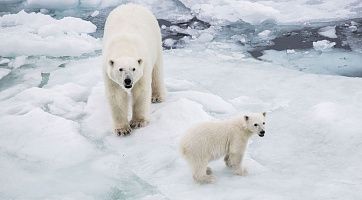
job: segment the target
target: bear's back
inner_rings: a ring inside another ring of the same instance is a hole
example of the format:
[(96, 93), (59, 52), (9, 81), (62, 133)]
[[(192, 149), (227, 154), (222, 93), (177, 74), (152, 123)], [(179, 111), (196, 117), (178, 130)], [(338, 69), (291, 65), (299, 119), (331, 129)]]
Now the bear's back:
[(113, 37), (114, 35), (129, 34), (137, 34), (144, 38), (151, 35), (155, 37), (159, 37), (161, 39), (160, 31), (156, 17), (152, 13), (151, 11), (144, 7), (140, 5), (132, 4), (127, 4), (125, 5), (121, 5), (114, 9), (109, 15), (106, 21), (104, 37)]

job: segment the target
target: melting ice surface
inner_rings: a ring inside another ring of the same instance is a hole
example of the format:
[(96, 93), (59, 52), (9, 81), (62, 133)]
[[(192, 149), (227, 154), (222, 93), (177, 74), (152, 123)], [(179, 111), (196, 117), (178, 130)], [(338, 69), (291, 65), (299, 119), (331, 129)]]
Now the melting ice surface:
[[(139, 199), (148, 200), (181, 199), (361, 199), (362, 176), (360, 172), (362, 152), (362, 81), (362, 77), (361, 56), (361, 20), (357, 18), (361, 12), (361, 1), (294, 1), (296, 10), (291, 10), (287, 1), (185, 1), (156, 1), (136, 1), (151, 8), (159, 19), (164, 38), (165, 56), (165, 74), (168, 93), (166, 102), (152, 105), (151, 122), (149, 126), (134, 131), (131, 136), (123, 138), (116, 137), (112, 132), (110, 116), (105, 98), (100, 66), (100, 54), (102, 29), (105, 18), (113, 6), (124, 2), (115, 0), (53, 1), (31, 0), (24, 1), (0, 0), (2, 16), (0, 24), (0, 199)], [(253, 138), (248, 150), (245, 163), (250, 175), (243, 177), (233, 176), (221, 160), (210, 163), (217, 178), (216, 184), (201, 186), (193, 183), (190, 170), (178, 153), (178, 141), (188, 127), (200, 121), (225, 118), (239, 113), (267, 111), (267, 133), (265, 138)]]

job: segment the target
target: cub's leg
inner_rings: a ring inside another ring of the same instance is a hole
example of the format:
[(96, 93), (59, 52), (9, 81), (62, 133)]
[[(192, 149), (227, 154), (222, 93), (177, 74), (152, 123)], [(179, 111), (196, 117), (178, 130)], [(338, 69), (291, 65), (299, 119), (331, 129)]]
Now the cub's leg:
[(226, 163), (226, 165), (232, 169), (234, 174), (242, 176), (247, 175), (247, 172), (245, 168), (244, 170), (242, 163), (244, 155), (246, 149), (247, 143), (245, 142), (240, 143), (240, 142), (241, 141), (236, 139), (230, 143), (230, 149), (224, 159)]
[(204, 184), (212, 183), (215, 181), (215, 177), (212, 175), (211, 174), (211, 169), (207, 167), (208, 162), (206, 161), (195, 163), (192, 164), (193, 178), (197, 183)]
[(228, 163), (227, 165), (232, 168), (234, 174), (238, 175), (243, 176), (247, 175), (247, 171), (242, 165), (243, 154), (241, 153), (230, 153), (229, 156)]

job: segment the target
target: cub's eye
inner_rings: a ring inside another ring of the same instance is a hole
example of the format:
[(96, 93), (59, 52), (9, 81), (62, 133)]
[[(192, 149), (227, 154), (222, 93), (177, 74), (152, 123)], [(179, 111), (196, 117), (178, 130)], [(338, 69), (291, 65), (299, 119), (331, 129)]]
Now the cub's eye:
[(263, 125), (265, 125), (265, 122), (263, 122)]
[(255, 127), (259, 125), (258, 124), (254, 124)]
[(114, 65), (114, 61), (112, 60), (110, 60), (109, 63), (110, 66), (113, 66)]
[(120, 68), (119, 71), (123, 71), (123, 68)]
[(132, 71), (135, 71), (137, 69), (133, 68)]

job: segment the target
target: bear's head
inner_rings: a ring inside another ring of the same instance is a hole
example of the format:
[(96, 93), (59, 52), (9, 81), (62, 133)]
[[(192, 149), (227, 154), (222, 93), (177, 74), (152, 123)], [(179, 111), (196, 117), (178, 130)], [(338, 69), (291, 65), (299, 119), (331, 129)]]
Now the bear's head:
[(118, 57), (120, 58), (113, 59), (109, 59), (107, 64), (107, 68), (106, 72), (109, 78), (116, 83), (126, 90), (131, 89), (134, 85), (143, 75), (143, 69), (142, 65), (143, 63), (142, 59), (138, 58), (130, 57)]
[(265, 112), (261, 113), (257, 113), (243, 116), (246, 123), (246, 127), (248, 131), (254, 134), (258, 134), (260, 137), (264, 137), (265, 133), (265, 119), (266, 113)]

